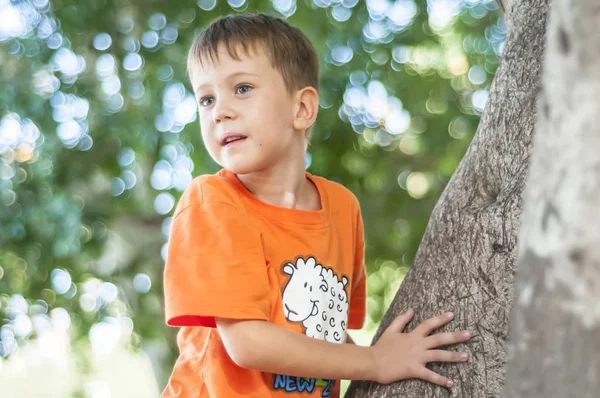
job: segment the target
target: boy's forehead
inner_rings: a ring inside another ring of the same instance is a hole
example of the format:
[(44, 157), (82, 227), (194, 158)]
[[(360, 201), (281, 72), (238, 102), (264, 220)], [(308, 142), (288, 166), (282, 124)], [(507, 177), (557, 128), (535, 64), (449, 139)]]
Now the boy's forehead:
[(221, 78), (225, 78), (232, 74), (239, 74), (246, 73), (258, 75), (263, 75), (269, 72), (272, 68), (270, 59), (265, 50), (258, 45), (250, 46), (245, 50), (240, 44), (233, 48), (233, 56), (224, 44), (220, 44), (217, 48), (216, 53), (212, 54), (207, 51), (201, 54), (199, 59), (195, 59), (192, 63), (190, 73), (190, 78), (195, 84), (202, 84), (200, 80), (212, 81)]

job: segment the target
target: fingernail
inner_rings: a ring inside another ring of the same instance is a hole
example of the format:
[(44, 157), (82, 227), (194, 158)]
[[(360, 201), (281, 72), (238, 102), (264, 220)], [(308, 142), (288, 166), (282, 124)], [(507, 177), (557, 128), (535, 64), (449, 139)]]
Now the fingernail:
[(452, 387), (453, 386), (453, 382), (452, 380), (448, 380), (446, 384), (447, 384), (448, 387)]
[(470, 338), (471, 336), (471, 332), (469, 331), (464, 331), (463, 334), (466, 338)]
[(449, 318), (453, 318), (454, 316), (455, 315), (451, 312), (448, 312), (447, 315)]
[(463, 360), (467, 360), (468, 358), (468, 354), (464, 353), (461, 354), (461, 359)]

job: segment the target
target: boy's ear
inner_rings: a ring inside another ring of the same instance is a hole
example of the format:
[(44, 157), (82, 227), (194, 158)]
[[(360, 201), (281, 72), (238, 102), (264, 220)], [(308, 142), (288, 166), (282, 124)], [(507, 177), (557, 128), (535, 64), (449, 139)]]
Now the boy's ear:
[(319, 104), (319, 99), (318, 92), (312, 87), (305, 87), (297, 92), (296, 97), (296, 103), (293, 126), (295, 130), (304, 131), (310, 127), (315, 121), (317, 116)]

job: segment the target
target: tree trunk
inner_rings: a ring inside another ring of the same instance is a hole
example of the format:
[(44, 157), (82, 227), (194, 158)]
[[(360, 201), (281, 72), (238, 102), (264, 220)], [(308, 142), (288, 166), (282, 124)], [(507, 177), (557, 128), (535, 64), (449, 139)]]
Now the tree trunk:
[(515, 305), (512, 312), (506, 392), (508, 397), (542, 397), (600, 397), (600, 157), (600, 131), (598, 117), (600, 106), (600, 38), (597, 25), (600, 21), (600, 7), (597, 0), (578, 1), (556, 0), (552, 5), (548, 34), (548, 50), (544, 65), (543, 88), (535, 146), (525, 199), (525, 208), (519, 246), (518, 279), (515, 291)]
[(532, 137), (536, 118), (536, 99), (539, 88), (548, 2), (544, 0), (526, 0), (507, 5), (506, 23), (508, 30), (502, 59), (491, 88), (490, 96), (476, 134), (465, 156), (434, 209), (427, 229), (413, 264), (379, 328), (374, 343), (395, 317), (409, 308), (415, 309), (415, 318), (406, 330), (411, 330), (423, 320), (446, 311), (455, 312), (455, 320), (442, 330), (470, 329), (475, 335), (467, 345), (456, 346), (457, 350), (470, 352), (471, 358), (466, 364), (430, 364), (430, 368), (451, 378), (456, 384), (451, 390), (418, 380), (409, 380), (386, 385), (363, 381), (351, 383), (346, 397), (459, 397), (472, 398), (501, 396), (504, 381), (509, 312), (512, 298), (519, 224), (522, 205), (521, 196), (527, 174)]

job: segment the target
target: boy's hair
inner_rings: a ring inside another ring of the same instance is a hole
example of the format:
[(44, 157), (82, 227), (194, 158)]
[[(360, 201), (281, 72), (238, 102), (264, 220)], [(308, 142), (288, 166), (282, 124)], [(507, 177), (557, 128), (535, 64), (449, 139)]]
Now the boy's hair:
[[(196, 37), (188, 53), (187, 66), (189, 74), (196, 62), (202, 64), (204, 60), (208, 59), (212, 62), (218, 59), (218, 46), (223, 44), (232, 58), (236, 60), (240, 59), (238, 52), (240, 47), (246, 55), (252, 50), (257, 51), (264, 50), (269, 57), (273, 67), (280, 72), (283, 77), (288, 93), (309, 86), (319, 91), (319, 60), (313, 45), (301, 30), (292, 26), (282, 19), (262, 14), (243, 14), (223, 17), (211, 23), (209, 27)], [(307, 132), (307, 138), (310, 138), (310, 128)]]

